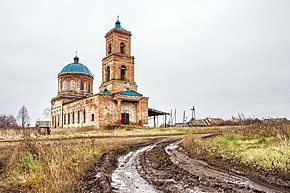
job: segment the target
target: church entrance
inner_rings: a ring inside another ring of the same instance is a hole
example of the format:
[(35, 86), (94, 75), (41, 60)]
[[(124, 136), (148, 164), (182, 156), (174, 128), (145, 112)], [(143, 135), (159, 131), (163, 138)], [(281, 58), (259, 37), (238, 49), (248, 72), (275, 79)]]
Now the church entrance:
[(121, 124), (128, 125), (129, 123), (129, 113), (122, 113), (122, 115)]

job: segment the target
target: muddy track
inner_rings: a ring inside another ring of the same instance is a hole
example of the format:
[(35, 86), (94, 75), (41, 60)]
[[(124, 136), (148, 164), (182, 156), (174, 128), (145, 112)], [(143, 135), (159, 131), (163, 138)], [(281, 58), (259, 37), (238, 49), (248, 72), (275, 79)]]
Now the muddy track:
[(99, 161), (92, 167), (88, 173), (79, 180), (79, 182), (72, 187), (65, 191), (66, 192), (72, 192), (93, 193), (97, 192), (102, 193), (109, 193), (113, 192), (113, 187), (111, 186), (112, 180), (112, 174), (113, 170), (117, 168), (118, 164), (118, 158), (123, 155), (125, 155), (131, 152), (133, 152), (145, 146), (147, 146), (160, 140), (160, 138), (156, 138), (149, 142), (134, 144), (136, 145), (131, 145), (124, 148), (117, 149), (108, 151), (107, 153), (103, 154)]
[(203, 161), (189, 157), (186, 151), (180, 145), (181, 139), (174, 137), (160, 140), (146, 144), (138, 145), (134, 147), (111, 151), (105, 154), (92, 172), (85, 177), (81, 184), (80, 192), (140, 192), (174, 192), (178, 193), (197, 192), (271, 192), (290, 192), (287, 188), (283, 188), (262, 181), (252, 180), (248, 177), (242, 175), (237, 172), (232, 172), (221, 169), (221, 167), (215, 167)]
[(262, 183), (257, 183), (244, 176), (222, 170), (220, 168), (216, 168), (200, 160), (193, 159), (189, 157), (183, 148), (178, 145), (181, 142), (165, 142), (156, 145), (151, 151), (148, 151), (141, 156), (141, 168), (139, 171), (144, 178), (155, 186), (157, 190), (162, 190), (162, 192), (176, 192), (180, 193), (187, 192), (289, 192), (273, 185)]

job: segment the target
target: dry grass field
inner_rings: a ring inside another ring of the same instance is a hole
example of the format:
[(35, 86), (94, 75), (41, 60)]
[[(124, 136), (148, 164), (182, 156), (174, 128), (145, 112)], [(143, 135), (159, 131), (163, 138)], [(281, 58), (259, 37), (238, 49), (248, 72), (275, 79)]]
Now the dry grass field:
[(131, 144), (145, 142), (151, 140), (150, 138), (144, 138), (140, 139), (132, 138), (105, 138), (101, 139), (88, 139), (76, 140), (55, 140), (52, 142), (44, 144), (33, 140), (26, 140), (18, 146), (1, 149), (0, 160), (0, 192), (9, 192), (17, 190), (25, 190), (25, 192), (64, 192), (67, 188), (71, 186), (96, 163), (102, 154), (110, 149), (121, 148)]
[[(8, 192), (20, 190), (25, 190), (25, 192), (64, 192), (78, 181), (99, 159), (108, 150), (121, 148), (127, 146), (138, 143), (147, 142), (158, 136), (184, 135), (183, 145), (187, 150), (193, 154), (200, 154), (224, 159), (230, 161), (235, 161), (261, 170), (278, 172), (286, 174), (290, 172), (290, 144), (289, 139), (290, 133), (290, 129), (289, 125), (277, 125), (272, 125), (233, 126), (229, 127), (208, 127), (186, 128), (156, 128), (134, 127), (123, 127), (113, 130), (106, 130), (98, 131), (91, 128), (79, 128), (71, 130), (65, 130), (53, 131), (51, 136), (41, 135), (34, 133), (21, 132), (13, 130), (13, 136), (9, 131), (5, 131), (5, 135), (10, 135), (9, 139), (2, 136), (0, 140), (0, 192)], [(213, 133), (220, 134), (214, 137), (200, 138), (193, 134), (201, 134), (204, 133)]]
[(183, 144), (186, 149), (193, 154), (198, 155), (204, 155), (210, 157), (220, 158), (229, 161), (236, 162), (260, 171), (268, 172), (272, 172), (283, 175), (290, 175), (290, 126), (287, 124), (264, 124), (260, 125), (254, 125), (237, 128), (229, 128), (225, 130), (220, 130), (216, 127), (216, 132), (221, 134), (214, 137), (206, 138), (201, 138), (193, 135), (194, 131), (189, 131), (184, 140)]

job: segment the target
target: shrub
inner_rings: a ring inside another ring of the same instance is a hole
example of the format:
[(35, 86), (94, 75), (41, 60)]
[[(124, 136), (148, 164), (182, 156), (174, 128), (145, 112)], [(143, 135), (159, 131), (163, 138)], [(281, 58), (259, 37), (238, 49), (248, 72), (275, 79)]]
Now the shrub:
[(17, 168), (22, 172), (26, 172), (35, 171), (39, 169), (40, 167), (40, 166), (37, 160), (35, 160), (31, 153), (28, 153), (26, 154), (19, 160), (17, 164)]

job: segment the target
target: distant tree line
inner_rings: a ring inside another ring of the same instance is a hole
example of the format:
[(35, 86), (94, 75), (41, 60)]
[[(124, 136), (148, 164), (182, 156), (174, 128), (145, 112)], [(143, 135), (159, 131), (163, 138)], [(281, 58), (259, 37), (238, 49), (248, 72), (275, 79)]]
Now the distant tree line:
[[(27, 108), (23, 105), (20, 109), (18, 113), (17, 117), (16, 119), (13, 115), (9, 115), (1, 114), (0, 117), (0, 128), (14, 128), (20, 126), (23, 128), (26, 127), (28, 127), (30, 122), (30, 119)], [(18, 126), (17, 122), (18, 120), (19, 124)]]
[(18, 125), (17, 126), (17, 121), (15, 117), (13, 115), (9, 115), (1, 114), (0, 117), (0, 128), (6, 128), (17, 127)]

